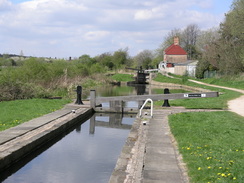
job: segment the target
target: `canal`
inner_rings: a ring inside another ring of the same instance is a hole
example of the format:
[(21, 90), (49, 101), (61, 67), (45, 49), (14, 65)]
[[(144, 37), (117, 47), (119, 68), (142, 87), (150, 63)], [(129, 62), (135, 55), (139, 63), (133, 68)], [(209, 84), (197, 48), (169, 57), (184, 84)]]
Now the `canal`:
[[(83, 121), (76, 125), (73, 129), (69, 129), (66, 133), (48, 143), (36, 152), (27, 157), (17, 164), (3, 172), (0, 173), (0, 182), (7, 183), (64, 183), (68, 182), (77, 183), (103, 183), (108, 182), (129, 132), (135, 118), (135, 115), (125, 116), (118, 114), (94, 114), (90, 119)], [(103, 87), (97, 90), (98, 96), (108, 96), (131, 95), (148, 93), (148, 87), (133, 87), (123, 86), (121, 87)], [(135, 102), (130, 102), (126, 104), (129, 107), (135, 107), (139, 104)], [(163, 89), (156, 89), (153, 93), (163, 92)]]

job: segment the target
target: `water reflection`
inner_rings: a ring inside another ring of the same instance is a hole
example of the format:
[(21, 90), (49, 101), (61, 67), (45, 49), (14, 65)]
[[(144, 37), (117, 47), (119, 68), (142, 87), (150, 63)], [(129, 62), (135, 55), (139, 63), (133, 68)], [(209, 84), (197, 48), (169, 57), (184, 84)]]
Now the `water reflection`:
[[(2, 182), (9, 183), (15, 182), (22, 183), (22, 182), (29, 183), (35, 182), (46, 183), (56, 182), (63, 183), (61, 182), (83, 183), (81, 182), (89, 183), (100, 182), (98, 183), (108, 182), (110, 176), (113, 170), (119, 155), (127, 137), (135, 116), (128, 116), (114, 115), (107, 116), (94, 114), (91, 119), (88, 120), (84, 123), (77, 125), (70, 133), (60, 140), (58, 141), (46, 150), (17, 171), (12, 176), (10, 171), (8, 177)], [(0, 177), (2, 177), (2, 172)]]

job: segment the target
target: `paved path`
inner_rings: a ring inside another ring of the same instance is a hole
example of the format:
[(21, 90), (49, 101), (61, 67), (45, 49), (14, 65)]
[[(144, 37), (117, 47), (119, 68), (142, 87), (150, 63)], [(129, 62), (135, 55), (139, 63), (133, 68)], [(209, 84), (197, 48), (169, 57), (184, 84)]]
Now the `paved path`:
[(147, 138), (145, 153), (144, 161), (144, 165), (142, 183), (180, 183), (184, 182), (184, 180), (181, 169), (179, 166), (179, 163), (177, 159), (177, 155), (176, 150), (172, 143), (172, 140), (170, 136), (170, 130), (168, 125), (168, 121), (167, 117), (169, 113), (168, 111), (156, 110), (158, 111), (154, 111), (154, 117), (150, 120), (149, 124), (149, 128)]

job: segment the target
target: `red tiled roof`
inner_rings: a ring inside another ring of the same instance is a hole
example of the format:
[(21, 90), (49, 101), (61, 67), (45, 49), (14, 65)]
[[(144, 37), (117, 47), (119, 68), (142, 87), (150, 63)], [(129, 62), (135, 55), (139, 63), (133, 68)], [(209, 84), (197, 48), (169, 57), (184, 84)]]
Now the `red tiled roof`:
[(187, 55), (187, 52), (182, 48), (178, 45), (171, 44), (173, 45), (169, 46), (166, 50), (165, 48), (165, 54), (168, 55)]

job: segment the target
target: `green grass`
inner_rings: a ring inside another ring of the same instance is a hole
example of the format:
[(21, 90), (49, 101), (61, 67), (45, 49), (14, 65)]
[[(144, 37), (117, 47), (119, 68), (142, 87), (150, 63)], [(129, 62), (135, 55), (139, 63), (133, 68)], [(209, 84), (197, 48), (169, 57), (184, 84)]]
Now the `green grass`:
[[(171, 88), (170, 93), (187, 93), (191, 91), (187, 91), (182, 89), (172, 89)], [(153, 93), (158, 94), (164, 94), (164, 89), (153, 89)]]
[(30, 120), (34, 118), (39, 117), (43, 115), (57, 110), (61, 108), (66, 104), (72, 101), (68, 100), (58, 100), (38, 99), (31, 99), (29, 100), (19, 100), (4, 102), (0, 102), (0, 131), (16, 126), (22, 123)]
[[(156, 81), (168, 83), (182, 84), (195, 87), (207, 89), (221, 93), (219, 97), (211, 98), (206, 98), (188, 99), (184, 99), (170, 100), (169, 102), (171, 106), (183, 106), (187, 108), (196, 109), (227, 109), (228, 105), (227, 104), (228, 101), (232, 99), (237, 98), (242, 95), (238, 92), (236, 92), (229, 90), (218, 88), (206, 86), (194, 83), (187, 81), (183, 83), (182, 79), (177, 79), (169, 78), (165, 76), (161, 75), (158, 75), (155, 79)], [(162, 101), (158, 101), (154, 103), (158, 106), (162, 105)]]
[(116, 74), (112, 76), (112, 79), (118, 81), (125, 81), (123, 82), (133, 81), (134, 80), (132, 75), (130, 74)]
[(216, 182), (223, 183), (236, 182), (240, 183), (244, 182), (244, 128), (243, 117), (242, 117), (230, 112), (200, 112), (196, 113), (182, 113), (169, 116), (169, 122), (172, 132), (178, 143), (179, 150), (183, 157), (184, 161), (187, 165), (191, 182), (196, 183), (211, 183)]
[[(210, 84), (218, 85), (228, 87), (240, 89), (244, 89), (244, 75), (229, 76), (217, 77), (213, 78), (197, 79), (190, 77), (186, 76), (182, 76), (173, 74), (169, 74), (169, 75), (174, 77), (178, 79), (175, 82), (174, 79), (167, 79), (167, 77), (158, 75), (157, 80), (160, 80), (171, 81), (174, 83), (183, 84), (186, 80), (187, 78), (191, 79), (196, 80)], [(187, 83), (189, 84), (188, 81)]]
[(231, 77), (215, 78), (209, 78), (201, 80), (198, 81), (200, 81), (211, 84), (223, 86), (235, 88), (240, 89), (244, 89), (244, 76), (238, 76), (240, 77), (236, 76), (238, 77)]

